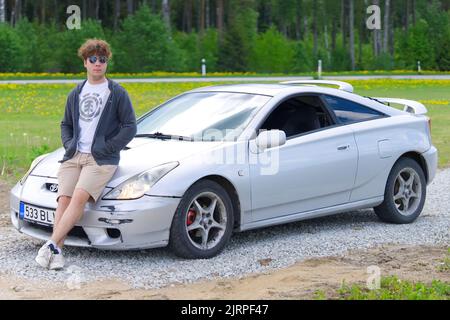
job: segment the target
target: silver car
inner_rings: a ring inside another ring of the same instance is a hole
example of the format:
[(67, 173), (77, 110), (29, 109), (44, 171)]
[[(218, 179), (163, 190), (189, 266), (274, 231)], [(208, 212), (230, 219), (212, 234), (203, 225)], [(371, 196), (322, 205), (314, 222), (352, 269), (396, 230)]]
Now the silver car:
[[(137, 135), (122, 152), (119, 167), (96, 204), (86, 203), (85, 213), (66, 239), (65, 245), (118, 250), (169, 246), (175, 254), (185, 258), (210, 258), (222, 251), (233, 232), (275, 225), (364, 208), (373, 208), (381, 220), (392, 223), (410, 223), (418, 217), (424, 205), (427, 185), (433, 180), (437, 166), (437, 151), (431, 141), (429, 120), (426, 108), (418, 102), (400, 99), (363, 97), (353, 93), (351, 84), (333, 81), (296, 81), (277, 84), (245, 84), (204, 87), (181, 94), (146, 113), (137, 120)], [(63, 159), (64, 149), (60, 148), (34, 160), (29, 170), (10, 192), (11, 223), (22, 233), (43, 240), (50, 238), (56, 205), (58, 160)], [(402, 110), (386, 105), (391, 103), (405, 106)], [(327, 85), (338, 85), (336, 89)]]

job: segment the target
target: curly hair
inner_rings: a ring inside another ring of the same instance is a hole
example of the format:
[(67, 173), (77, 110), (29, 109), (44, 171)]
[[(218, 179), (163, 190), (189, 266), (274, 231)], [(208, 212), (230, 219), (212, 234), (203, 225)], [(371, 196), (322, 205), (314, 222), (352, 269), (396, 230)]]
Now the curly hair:
[(99, 39), (93, 38), (95, 39), (90, 39), (86, 40), (84, 44), (78, 49), (78, 55), (81, 59), (85, 60), (90, 56), (94, 55), (101, 56), (105, 56), (109, 59), (108, 60), (112, 57), (112, 53), (110, 47), (110, 46), (106, 41)]

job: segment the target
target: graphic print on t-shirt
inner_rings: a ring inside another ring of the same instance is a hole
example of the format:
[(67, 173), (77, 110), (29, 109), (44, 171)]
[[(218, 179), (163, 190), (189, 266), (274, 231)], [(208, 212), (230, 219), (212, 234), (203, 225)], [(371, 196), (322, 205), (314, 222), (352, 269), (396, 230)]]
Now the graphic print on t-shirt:
[(100, 114), (102, 103), (102, 99), (98, 93), (90, 92), (83, 96), (81, 101), (80, 104), (80, 119), (86, 121), (86, 122), (90, 122)]
[(102, 83), (93, 85), (89, 83), (85, 84), (79, 96), (79, 137), (77, 147), (79, 152), (90, 153), (97, 126), (98, 127), (101, 115), (104, 110), (110, 94), (107, 81)]

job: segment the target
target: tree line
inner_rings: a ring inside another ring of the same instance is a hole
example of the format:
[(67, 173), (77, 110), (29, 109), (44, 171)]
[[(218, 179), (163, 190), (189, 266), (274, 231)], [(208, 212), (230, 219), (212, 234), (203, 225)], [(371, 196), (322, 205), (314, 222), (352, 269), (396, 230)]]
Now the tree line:
[[(319, 59), (323, 61), (323, 67), (326, 71), (416, 69), (419, 60), (423, 69), (436, 70), (450, 70), (450, 0), (121, 0), (0, 0), (0, 71), (42, 72), (46, 71), (75, 72), (82, 71), (76, 53), (77, 47), (88, 37), (104, 38), (112, 44), (114, 56), (109, 70), (121, 72), (176, 71), (200, 71), (201, 58), (205, 58), (209, 71), (243, 71), (287, 73), (313, 71)], [(69, 30), (66, 23), (69, 16), (66, 9), (71, 5), (80, 6), (81, 30)], [(368, 19), (378, 21), (378, 28), (368, 28)], [(376, 11), (367, 11), (370, 5), (380, 9), (380, 16)]]

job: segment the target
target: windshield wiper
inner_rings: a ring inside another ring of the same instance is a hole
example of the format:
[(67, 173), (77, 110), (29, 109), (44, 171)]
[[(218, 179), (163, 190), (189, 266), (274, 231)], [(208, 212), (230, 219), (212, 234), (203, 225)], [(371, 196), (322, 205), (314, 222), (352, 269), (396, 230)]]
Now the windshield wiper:
[(164, 140), (169, 140), (171, 139), (183, 141), (192, 141), (192, 138), (187, 136), (174, 135), (170, 134), (166, 134), (159, 132), (154, 132), (156, 133), (142, 134), (138, 134), (134, 136), (137, 137), (142, 137), (159, 139)]

